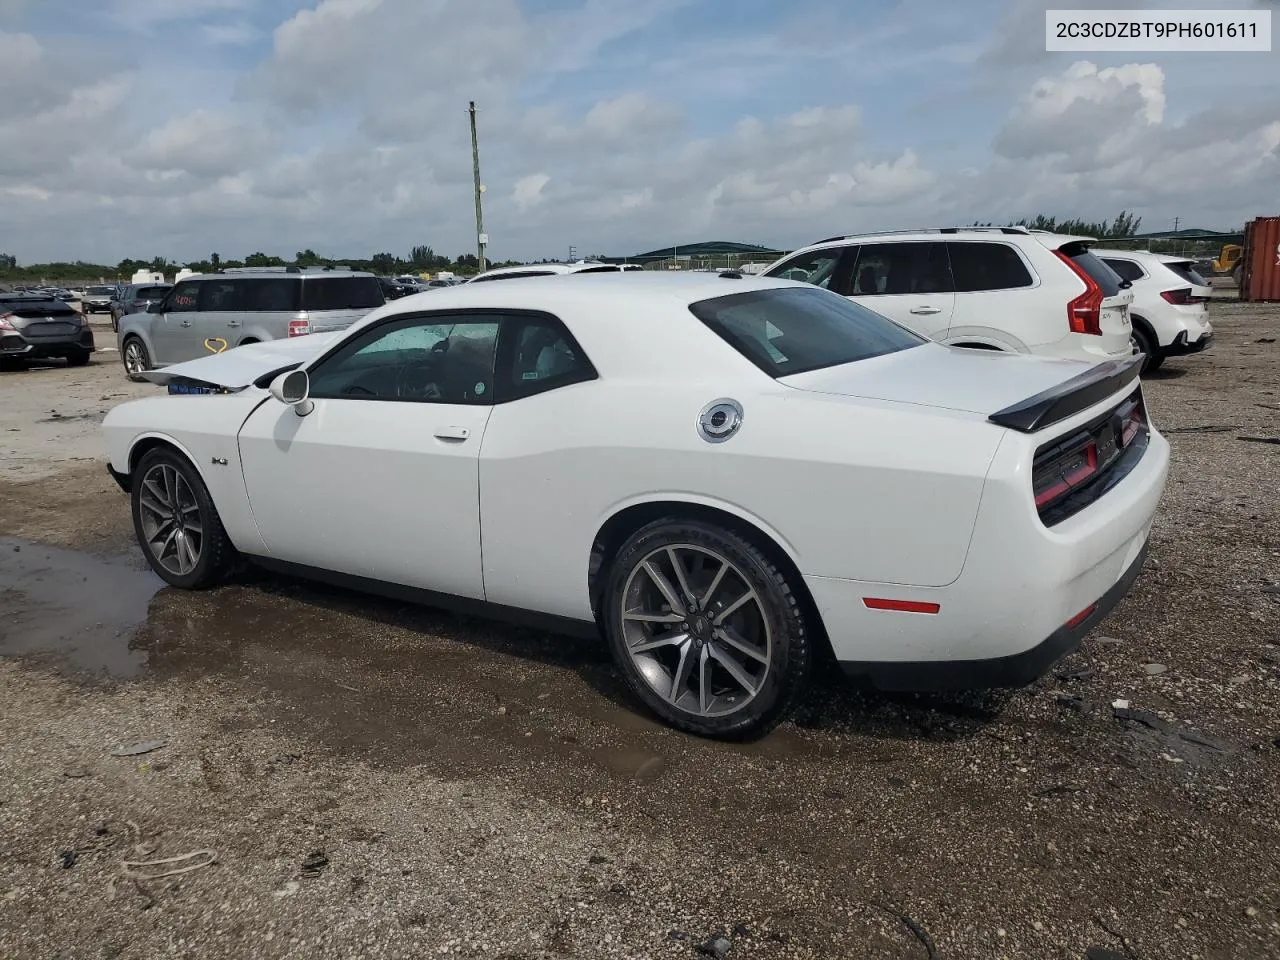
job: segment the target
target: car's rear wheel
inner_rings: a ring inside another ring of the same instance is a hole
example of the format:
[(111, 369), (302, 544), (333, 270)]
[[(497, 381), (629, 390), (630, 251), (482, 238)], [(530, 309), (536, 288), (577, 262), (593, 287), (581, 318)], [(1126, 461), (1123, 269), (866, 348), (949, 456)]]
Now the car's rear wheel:
[(159, 447), (145, 454), (135, 470), (131, 487), (131, 503), (136, 536), (152, 569), (169, 584), (186, 589), (200, 589), (214, 585), (224, 579), (234, 563), (235, 552), (206, 488), (198, 473), (182, 455), (167, 447)]
[(145, 379), (140, 375), (151, 368), (151, 363), (149, 355), (145, 346), (138, 337), (128, 337), (122, 347), (122, 361), (128, 378), (132, 381), (141, 381)]
[(86, 350), (80, 350), (68, 354), (66, 358), (68, 366), (82, 366), (86, 365), (90, 362), (91, 356), (90, 351)]
[(1159, 369), (1164, 359), (1160, 353), (1154, 336), (1143, 327), (1135, 324), (1132, 330), (1132, 336), (1137, 352), (1144, 354), (1143, 373), (1153, 372)]
[(611, 566), (602, 609), (607, 637), (615, 659), (635, 694), (664, 721), (687, 732), (714, 737), (740, 737), (765, 732), (784, 717), (806, 686), (813, 645), (800, 602), (786, 574), (757, 547), (736, 532), (701, 521), (664, 519), (641, 528), (622, 546)]

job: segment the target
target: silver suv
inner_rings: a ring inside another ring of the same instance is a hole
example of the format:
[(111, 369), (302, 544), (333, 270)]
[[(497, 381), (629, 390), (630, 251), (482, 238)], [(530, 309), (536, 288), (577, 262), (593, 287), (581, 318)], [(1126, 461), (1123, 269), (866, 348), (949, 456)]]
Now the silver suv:
[(336, 268), (232, 269), (189, 277), (176, 284), (164, 299), (120, 319), (116, 337), (128, 378), (138, 380), (142, 371), (178, 363), (246, 344), (344, 329), (386, 302), (376, 275)]

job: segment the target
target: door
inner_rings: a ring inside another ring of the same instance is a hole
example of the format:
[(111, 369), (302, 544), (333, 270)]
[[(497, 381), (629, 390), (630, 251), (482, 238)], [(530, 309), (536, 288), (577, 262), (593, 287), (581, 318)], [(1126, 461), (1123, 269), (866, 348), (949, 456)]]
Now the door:
[(1038, 300), (1043, 307), (1043, 300), (1032, 291), (1036, 281), (1018, 249), (1010, 243), (990, 240), (952, 240), (947, 244), (955, 290), (955, 302), (947, 339), (953, 342), (976, 342), (1022, 352), (1036, 345), (1061, 339), (1063, 313), (1054, 311), (1052, 323), (1046, 328), (1043, 309), (1034, 308)]
[(365, 330), (310, 366), (312, 409), (306, 417), (273, 400), (259, 407), (241, 429), (239, 447), (252, 511), (271, 557), (362, 577), (477, 599), (484, 598), (480, 545), (478, 454), (490, 413), (498, 324), (495, 315), (435, 314), (395, 318)]
[(200, 356), (204, 350), (194, 351), (192, 346), (195, 341), (194, 324), (198, 309), (199, 283), (195, 281), (185, 281), (176, 285), (162, 302), (151, 326), (154, 361), (162, 365), (174, 364)]
[(945, 336), (954, 306), (955, 295), (944, 242), (936, 241), (902, 241), (862, 244), (851, 278), (850, 297), (856, 302), (893, 320), (926, 337), (939, 340)]
[(194, 357), (222, 352), (238, 345), (243, 335), (245, 281), (233, 278), (204, 280), (200, 285), (199, 311), (193, 319), (193, 331), (191, 350)]

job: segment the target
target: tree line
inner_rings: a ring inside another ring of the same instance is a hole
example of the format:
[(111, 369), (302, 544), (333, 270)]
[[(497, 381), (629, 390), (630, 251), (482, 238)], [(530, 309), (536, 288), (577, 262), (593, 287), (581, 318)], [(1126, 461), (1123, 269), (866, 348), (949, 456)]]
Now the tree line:
[[(436, 253), (430, 245), (413, 246), (407, 258), (383, 251), (366, 258), (336, 258), (322, 256), (310, 248), (296, 252), (292, 259), (256, 251), (242, 258), (224, 258), (215, 251), (206, 259), (182, 263), (160, 256), (148, 260), (127, 258), (114, 265), (89, 263), (84, 261), (42, 263), (20, 266), (14, 256), (0, 252), (0, 281), (34, 280), (52, 282), (90, 281), (117, 279), (126, 280), (139, 270), (160, 272), (170, 276), (185, 267), (199, 273), (215, 272), (226, 268), (302, 266), (330, 266), (370, 272), (383, 276), (448, 271), (465, 277), (479, 271), (477, 254), (465, 253), (452, 258)], [(490, 262), (488, 266), (516, 265), (517, 261)]]

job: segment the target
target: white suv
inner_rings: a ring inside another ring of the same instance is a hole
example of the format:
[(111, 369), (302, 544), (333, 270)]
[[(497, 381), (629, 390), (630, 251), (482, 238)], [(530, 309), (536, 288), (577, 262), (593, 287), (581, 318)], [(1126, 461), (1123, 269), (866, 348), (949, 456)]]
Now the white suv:
[(1096, 248), (1092, 251), (1123, 279), (1131, 281), (1134, 300), (1130, 311), (1134, 338), (1139, 350), (1146, 355), (1144, 371), (1155, 371), (1168, 356), (1197, 353), (1209, 346), (1213, 335), (1207, 304), (1212, 290), (1207, 280), (1197, 272), (1195, 262), (1191, 259), (1142, 251), (1101, 250)]
[(889, 232), (834, 238), (803, 248), (767, 267), (763, 275), (805, 281), (833, 290), (925, 336), (945, 344), (1069, 358), (1097, 362), (1131, 357), (1134, 352), (1129, 310), (1133, 297), (1128, 284), (1089, 250), (1095, 239), (1052, 234), (1020, 227), (990, 228), (975, 227)]

